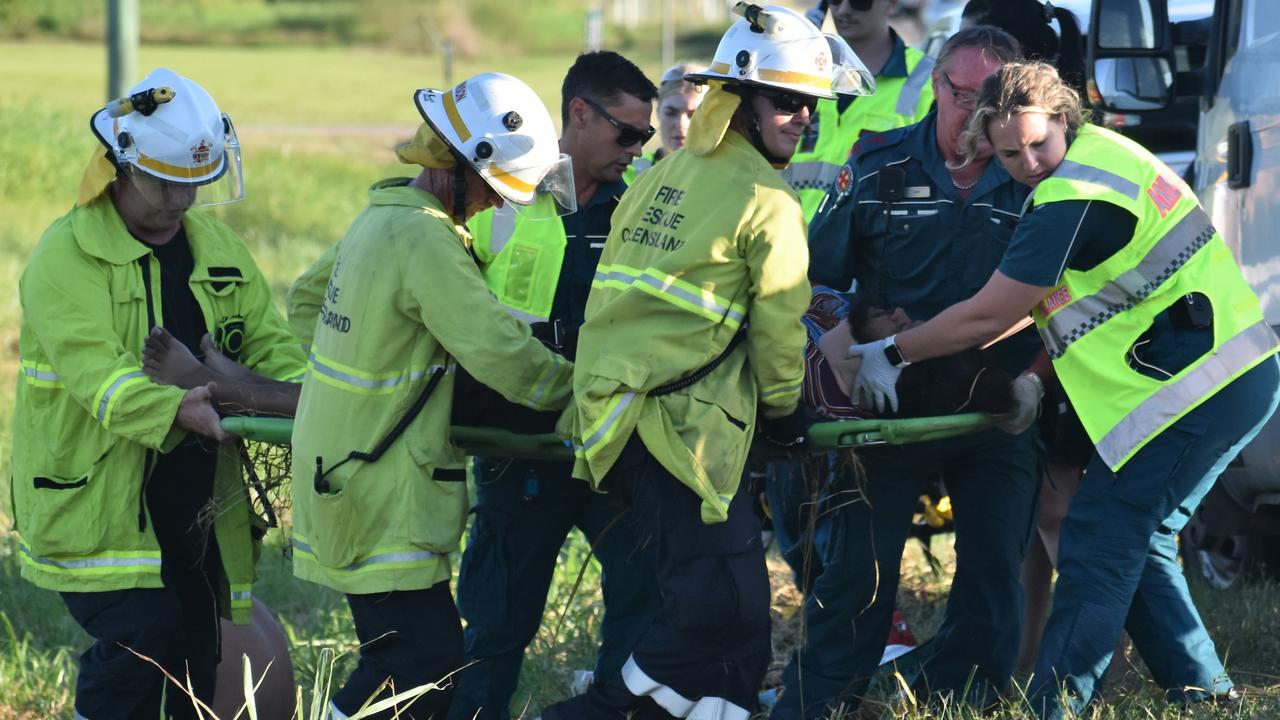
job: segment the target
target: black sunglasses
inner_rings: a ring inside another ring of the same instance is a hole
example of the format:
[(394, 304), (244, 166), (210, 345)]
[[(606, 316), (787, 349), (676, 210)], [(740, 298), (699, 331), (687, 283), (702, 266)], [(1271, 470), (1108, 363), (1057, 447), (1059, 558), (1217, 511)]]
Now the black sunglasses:
[(757, 89), (756, 94), (768, 100), (778, 112), (791, 115), (799, 114), (802, 109), (808, 109), (810, 115), (815, 115), (819, 99), (817, 97), (784, 91)]
[(589, 98), (582, 96), (577, 96), (581, 99), (618, 131), (616, 141), (618, 145), (624, 148), (644, 144), (653, 137), (656, 132), (656, 128), (649, 126), (643, 129), (637, 128), (616, 119), (597, 103)]
[[(874, 0), (849, 0), (852, 10), (864, 11), (868, 10), (872, 7)], [(835, 7), (840, 5), (843, 0), (828, 0), (828, 7)]]

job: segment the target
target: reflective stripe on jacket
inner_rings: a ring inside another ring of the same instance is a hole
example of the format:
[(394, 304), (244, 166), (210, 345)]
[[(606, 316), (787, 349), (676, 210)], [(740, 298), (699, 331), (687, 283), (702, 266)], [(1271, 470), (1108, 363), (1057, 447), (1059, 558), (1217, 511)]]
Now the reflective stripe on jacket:
[[(448, 437), (455, 364), (463, 365), (476, 379), (512, 400), (540, 410), (562, 408), (569, 400), (572, 365), (532, 338), (528, 326), (511, 317), (492, 298), (467, 247), (468, 238), (453, 223), (437, 199), (399, 179), (373, 185), (369, 206), (358, 216), (336, 248), (323, 297), (293, 435), (294, 572), (298, 577), (352, 594), (426, 588), (450, 577), (448, 554), (455, 550), (467, 516), (467, 489), (459, 471), (464, 458)], [(402, 420), (436, 371), (443, 375), (423, 409), (379, 460), (342, 462), (352, 451), (369, 453)], [(327, 489), (316, 485), (317, 462), (326, 472)]]
[[(574, 408), (565, 416), (561, 427), (575, 438), (578, 460), (574, 473), (599, 486), (634, 430), (663, 465), (702, 498), (702, 518), (707, 522), (723, 522), (742, 473), (755, 425), (758, 404), (770, 415), (789, 414), (799, 401), (805, 333), (800, 320), (808, 304), (807, 257), (804, 222), (796, 198), (770, 165), (742, 136), (730, 131), (715, 151), (704, 157), (678, 151), (641, 176), (620, 203), (597, 272), (579, 339)], [(746, 322), (746, 342), (703, 380), (659, 398), (648, 391), (688, 375), (719, 355)]]
[[(160, 552), (142, 493), (149, 453), (171, 450), (184, 435), (173, 424), (184, 390), (151, 382), (142, 372), (140, 354), (149, 329), (163, 320), (159, 263), (147, 248), (130, 235), (106, 193), (88, 205), (75, 208), (52, 225), (39, 242), (18, 286), (23, 312), (19, 339), (21, 357), (14, 418), (13, 491), (23, 576), (39, 586), (57, 591), (100, 591), (160, 586)], [(182, 219), (196, 265), (188, 281), (211, 334), (222, 328), (244, 328), (238, 361), (260, 373), (282, 380), (300, 380), (304, 365), (303, 355), (274, 306), (270, 289), (241, 241), (220, 222), (192, 210)], [(222, 509), (214, 527), (222, 557), (227, 605), (237, 623), (248, 621), (255, 549), (250, 533), (251, 514), (234, 445), (219, 448), (213, 500)]]
[[(1138, 219), (1133, 238), (1119, 251), (1089, 271), (1065, 270), (1059, 285), (1032, 313), (1060, 378), (1101, 457), (1115, 471), (1150, 440), (1230, 382), (1275, 352), (1280, 341), (1264, 319), (1260, 303), (1190, 188), (1144, 148), (1108, 130), (1086, 125), (1079, 132), (1058, 168), (1035, 189), (1034, 205), (1081, 199), (1109, 202), (1129, 210)], [(1161, 313), (1181, 297), (1197, 292), (1208, 296), (1213, 312), (1213, 349), (1166, 381), (1155, 380), (1129, 367), (1125, 356)]]

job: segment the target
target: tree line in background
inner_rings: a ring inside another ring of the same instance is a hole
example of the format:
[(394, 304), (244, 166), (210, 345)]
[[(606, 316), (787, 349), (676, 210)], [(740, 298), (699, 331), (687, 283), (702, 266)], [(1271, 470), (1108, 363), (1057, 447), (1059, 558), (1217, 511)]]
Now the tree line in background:
[[(584, 47), (588, 12), (599, 11), (604, 22), (604, 45), (624, 51), (638, 42), (650, 42), (659, 29), (658, 3), (645, 0), (545, 0), (513, 6), (508, 0), (138, 0), (141, 41), (146, 44), (277, 45), (365, 45), (430, 55), (440, 52), (446, 43), (464, 57), (496, 52), (535, 53), (578, 52)], [(85, 41), (101, 41), (106, 35), (106, 3), (81, 0), (0, 0), (0, 39), (63, 39)], [(672, 4), (680, 31), (718, 35), (729, 15), (724, 0), (684, 0)]]

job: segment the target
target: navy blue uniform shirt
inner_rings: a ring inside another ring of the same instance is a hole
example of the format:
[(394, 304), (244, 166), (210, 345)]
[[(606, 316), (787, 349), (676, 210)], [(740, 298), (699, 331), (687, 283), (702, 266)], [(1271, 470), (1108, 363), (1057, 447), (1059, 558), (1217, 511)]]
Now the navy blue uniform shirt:
[(611, 217), (627, 185), (622, 180), (613, 183), (601, 184), (591, 199), (574, 213), (561, 218), (566, 235), (567, 243), (551, 312), (551, 317), (574, 329), (584, 322), (585, 307), (600, 256), (610, 229)]
[[(810, 225), (810, 281), (844, 291), (856, 282), (858, 291), (868, 293), (874, 303), (885, 308), (902, 307), (913, 320), (927, 320), (950, 306), (973, 296), (1000, 266), (1031, 189), (1015, 182), (994, 158), (990, 161), (966, 200), (959, 197), (936, 142), (936, 111), (919, 123), (863, 138), (855, 146), (849, 161)], [(1042, 345), (1030, 328), (992, 348), (994, 362), (1012, 373), (1024, 370)]]

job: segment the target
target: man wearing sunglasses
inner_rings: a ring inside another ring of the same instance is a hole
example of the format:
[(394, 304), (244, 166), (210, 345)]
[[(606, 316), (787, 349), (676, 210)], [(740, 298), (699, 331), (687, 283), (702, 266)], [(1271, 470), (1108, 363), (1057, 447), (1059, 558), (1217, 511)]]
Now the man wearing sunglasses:
[[(474, 519), (461, 565), (457, 591), (460, 614), (467, 622), (463, 643), (467, 665), (454, 679), (457, 689), (448, 715), (455, 720), (507, 720), (525, 651), (541, 624), (545, 599), (563, 542), (575, 526), (586, 537), (601, 565), (605, 609), (595, 675), (605, 683), (615, 677), (658, 606), (651, 552), (643, 548), (633, 523), (612, 496), (593, 492), (589, 485), (571, 477), (571, 462), (530, 462), (488, 456), (475, 459)], [(510, 313), (532, 325), (536, 335), (571, 359), (591, 285), (615, 208), (627, 187), (621, 176), (656, 131), (649, 123), (658, 90), (634, 64), (616, 53), (605, 51), (580, 55), (563, 80), (561, 151), (571, 156), (578, 211), (561, 217), (537, 207), (517, 215), (511, 206), (482, 212), (470, 220), (474, 250), (489, 289)], [(493, 425), (498, 418), (482, 416), (476, 422)], [(455, 411), (454, 424), (465, 424)]]
[(759, 525), (743, 480), (747, 454), (760, 416), (763, 435), (791, 448), (801, 446), (805, 429), (793, 420), (801, 389), (804, 334), (800, 319), (809, 301), (804, 223), (798, 200), (776, 171), (789, 160), (819, 98), (842, 92), (870, 93), (872, 79), (841, 39), (825, 36), (800, 14), (778, 6), (735, 5), (744, 18), (725, 32), (709, 69), (685, 77), (710, 86), (692, 121), (684, 148), (640, 175), (617, 208), (591, 291), (576, 357), (575, 407), (560, 420), (576, 446), (574, 475), (626, 498), (657, 557), (655, 580), (663, 602), (614, 682), (593, 684), (586, 694), (544, 709), (543, 719), (657, 717), (748, 719), (769, 659), (769, 589)]
[(929, 82), (933, 61), (918, 50), (908, 47), (889, 25), (889, 19), (899, 0), (823, 0), (805, 15), (819, 25), (829, 11), (836, 29), (876, 77), (876, 92), (872, 97), (858, 98), (847, 96), (820, 102), (789, 167), (782, 174), (800, 198), (807, 222), (813, 218), (857, 140), (868, 133), (880, 132), (919, 122), (927, 114), (935, 98)]
[[(801, 200), (806, 223), (814, 217), (859, 138), (871, 133), (882, 132), (918, 122), (929, 112), (935, 97), (929, 80), (934, 60), (905, 44), (888, 22), (899, 0), (822, 0), (805, 14), (819, 26), (829, 11), (837, 31), (876, 76), (876, 93), (868, 97), (845, 96), (819, 102), (790, 165), (781, 173)], [(799, 462), (774, 462), (767, 469), (766, 491), (776, 542), (802, 589), (821, 568), (820, 555), (812, 552), (810, 543), (803, 537), (814, 505), (808, 483)]]
[[(1014, 435), (998, 430), (903, 449), (886, 446), (860, 452), (866, 478), (837, 478), (817, 510), (823, 536), (831, 538), (821, 550), (822, 571), (813, 581), (804, 610), (808, 641), (783, 672), (784, 687), (771, 720), (808, 720), (824, 716), (836, 707), (857, 708), (882, 655), (894, 610), (900, 560), (918, 498), (926, 484), (942, 476), (955, 510), (957, 569), (943, 622), (913, 687), (917, 695), (950, 694), (953, 701), (987, 705), (1006, 688), (1018, 651), (1022, 596), (1019, 573), (1032, 522), (1038, 480), (1035, 430), (1026, 429)], [(931, 76), (938, 107), (918, 124), (866, 137), (857, 143), (824, 208), (811, 223), (809, 278), (814, 284), (847, 290), (855, 280), (859, 290), (886, 307), (901, 307), (914, 318), (928, 318), (978, 291), (998, 265), (1016, 225), (1028, 192), (987, 156), (960, 168), (958, 139), (973, 110), (973, 98), (986, 77), (1021, 54), (1016, 40), (996, 28), (976, 27), (954, 35), (942, 49)], [(1025, 370), (1038, 350), (1038, 338), (1027, 329), (989, 348), (987, 359), (1015, 377)], [(897, 350), (888, 337), (886, 357)]]

